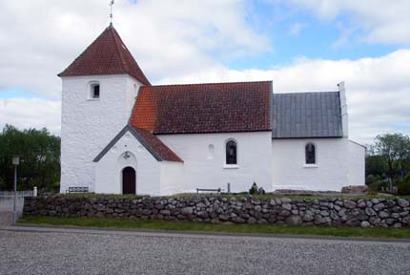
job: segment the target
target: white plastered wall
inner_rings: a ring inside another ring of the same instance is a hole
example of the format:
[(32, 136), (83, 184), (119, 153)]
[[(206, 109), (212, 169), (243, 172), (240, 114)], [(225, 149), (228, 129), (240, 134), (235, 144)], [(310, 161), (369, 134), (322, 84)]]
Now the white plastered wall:
[[(184, 162), (180, 172), (183, 177), (181, 182), (177, 181), (179, 187), (174, 189), (177, 193), (188, 192), (195, 192), (197, 188), (215, 189), (220, 188), (227, 192), (227, 183), (231, 184), (231, 192), (240, 192), (249, 190), (253, 182), (256, 182), (259, 187), (263, 187), (265, 191), (272, 191), (272, 171), (271, 132), (252, 132), (250, 133), (228, 133), (206, 134), (164, 135), (158, 135), (158, 137), (181, 158)], [(238, 165), (231, 167), (225, 166), (225, 142), (231, 138), (237, 142), (237, 146)], [(165, 185), (171, 186), (172, 185), (164, 182), (164, 187), (168, 189)]]
[[(160, 187), (161, 165), (141, 143), (130, 133), (126, 132), (116, 143), (96, 164), (95, 175), (96, 175), (95, 190), (96, 193), (101, 193), (122, 194), (122, 171), (125, 167), (129, 166), (134, 168), (136, 172), (136, 193), (140, 195), (160, 195)], [(123, 157), (125, 152), (127, 151), (130, 157), (126, 158)]]
[(349, 175), (348, 174), (349, 180), (349, 185), (364, 185), (365, 183), (365, 159), (366, 149), (364, 146), (357, 143), (349, 140)]
[(161, 169), (160, 182), (160, 192), (159, 192), (161, 196), (170, 195), (180, 193), (182, 193), (185, 187), (184, 184), (184, 163), (178, 162), (165, 161), (161, 161), (160, 164)]
[[(141, 84), (136, 80), (128, 75), (122, 75), (71, 76), (62, 78), (62, 110), (61, 133), (61, 177), (60, 192), (64, 192), (71, 186), (88, 186), (90, 191), (95, 191), (94, 187), (95, 175), (93, 159), (126, 124), (130, 116), (135, 97)], [(100, 84), (100, 97), (98, 100), (90, 99), (90, 83), (97, 82)]]
[[(324, 191), (340, 191), (343, 186), (349, 185), (349, 165), (353, 158), (361, 158), (358, 156), (349, 156), (349, 140), (346, 138), (328, 138), (326, 139), (276, 139), (272, 141), (273, 166), (273, 189), (319, 190)], [(316, 159), (317, 165), (305, 165), (305, 145), (310, 142), (316, 145)], [(350, 169), (361, 169), (360, 167), (354, 168), (353, 165)]]

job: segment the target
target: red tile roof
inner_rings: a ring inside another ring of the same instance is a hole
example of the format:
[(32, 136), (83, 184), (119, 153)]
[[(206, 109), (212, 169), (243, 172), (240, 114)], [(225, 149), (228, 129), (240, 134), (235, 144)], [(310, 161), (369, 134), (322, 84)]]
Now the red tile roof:
[(246, 132), (271, 130), (270, 115), (270, 106), (272, 90), (272, 83), (268, 81), (258, 82), (216, 83), (200, 84), (174, 85), (149, 86), (141, 87), (130, 119), (131, 125), (137, 128), (141, 128), (156, 134), (210, 133), (225, 132)]
[(138, 128), (134, 128), (134, 129), (138, 134), (141, 137), (140, 142), (152, 153), (158, 156), (159, 159), (168, 161), (183, 162), (183, 160), (174, 152), (168, 147), (159, 139), (154, 135), (147, 131), (143, 129)]
[(122, 41), (119, 35), (113, 26), (109, 25), (103, 32), (92, 44), (61, 73), (57, 76), (68, 76), (91, 75), (120, 74), (128, 74), (130, 75), (145, 85), (150, 85), (150, 83), (125, 45)]

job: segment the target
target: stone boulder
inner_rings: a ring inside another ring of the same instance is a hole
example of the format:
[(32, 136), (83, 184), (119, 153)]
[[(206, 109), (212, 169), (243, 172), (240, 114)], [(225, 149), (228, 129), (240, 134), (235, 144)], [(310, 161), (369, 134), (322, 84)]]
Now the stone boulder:
[(368, 191), (368, 187), (365, 185), (349, 185), (351, 186), (346, 186), (342, 188), (341, 192), (345, 194), (366, 194)]

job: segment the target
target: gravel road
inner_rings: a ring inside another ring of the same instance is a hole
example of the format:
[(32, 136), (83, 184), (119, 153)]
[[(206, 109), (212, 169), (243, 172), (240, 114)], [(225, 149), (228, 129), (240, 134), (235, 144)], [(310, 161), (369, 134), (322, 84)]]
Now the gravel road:
[(94, 230), (17, 228), (13, 229), (3, 228), (0, 232), (0, 274), (169, 274), (341, 274), (410, 274), (410, 242), (363, 241), (298, 238), (255, 237), (223, 235), (175, 234)]

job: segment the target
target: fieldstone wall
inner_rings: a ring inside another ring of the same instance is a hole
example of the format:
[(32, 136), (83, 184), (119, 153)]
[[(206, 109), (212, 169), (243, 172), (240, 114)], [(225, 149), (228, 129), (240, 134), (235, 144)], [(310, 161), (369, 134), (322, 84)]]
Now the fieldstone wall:
[(276, 198), (261, 200), (252, 197), (194, 196), (185, 198), (163, 197), (141, 197), (125, 196), (127, 197), (101, 195), (88, 197), (84, 196), (57, 195), (45, 197), (26, 198), (24, 208), (24, 215), (38, 215), (68, 217), (107, 217), (130, 218), (174, 220), (185, 220), (212, 223), (284, 224), (293, 225), (339, 225), (369, 227), (410, 227), (410, 199), (386, 199), (382, 198), (366, 199), (339, 199), (335, 198), (309, 199)]

